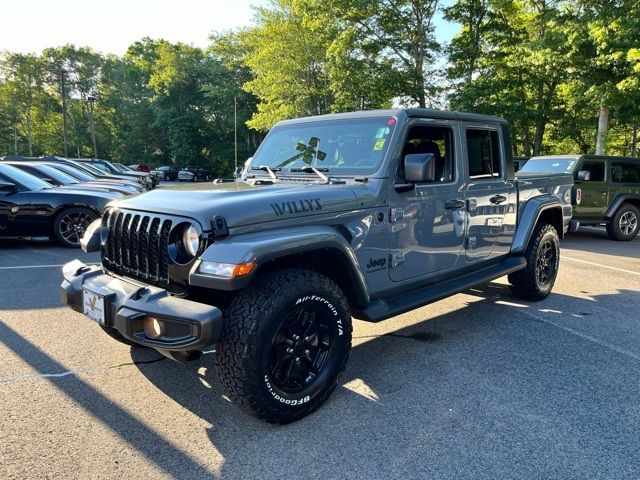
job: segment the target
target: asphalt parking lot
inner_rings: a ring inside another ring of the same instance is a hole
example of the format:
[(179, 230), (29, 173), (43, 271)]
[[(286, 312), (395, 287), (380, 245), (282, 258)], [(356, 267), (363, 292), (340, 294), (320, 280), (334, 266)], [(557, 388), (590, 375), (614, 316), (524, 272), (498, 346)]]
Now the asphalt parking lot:
[(355, 322), (354, 346), (347, 370), (332, 399), (315, 414), (289, 426), (273, 426), (251, 419), (226, 400), (214, 375), (212, 353), (184, 368), (153, 352), (125, 347), (108, 338), (90, 320), (61, 306), (58, 293), (61, 264), (76, 257), (95, 263), (98, 256), (57, 247), (46, 242), (0, 241), (0, 478), (279, 478), (538, 479), (640, 479), (640, 238), (628, 243), (612, 242), (601, 229), (583, 229), (563, 242), (561, 268), (553, 295), (541, 303), (526, 303), (511, 297), (504, 278), (377, 325)]

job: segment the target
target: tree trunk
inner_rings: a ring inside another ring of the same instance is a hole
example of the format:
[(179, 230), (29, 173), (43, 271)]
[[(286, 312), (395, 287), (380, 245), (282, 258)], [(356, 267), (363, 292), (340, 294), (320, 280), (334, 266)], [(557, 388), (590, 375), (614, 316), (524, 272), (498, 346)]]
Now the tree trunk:
[(29, 107), (26, 112), (26, 126), (27, 130), (28, 146), (29, 156), (31, 157), (33, 156), (32, 141), (31, 114), (30, 109), (30, 107)]
[(600, 109), (598, 119), (598, 127), (596, 149), (596, 155), (604, 155), (606, 151), (606, 144), (608, 133), (609, 122), (609, 118), (610, 110), (608, 106), (603, 105)]
[(521, 125), (522, 144), (523, 148), (523, 153), (525, 157), (531, 157), (531, 145), (529, 136), (529, 132), (527, 127), (523, 122)]
[(633, 127), (632, 144), (631, 156), (636, 157), (637, 155), (638, 135), (638, 131), (639, 127), (638, 123), (634, 123)]
[(18, 140), (17, 133), (17, 129), (14, 125), (14, 155), (17, 156), (18, 154)]
[(537, 156), (540, 155), (542, 145), (544, 136), (545, 126), (546, 128), (546, 123), (544, 119), (539, 119), (536, 123), (536, 129), (534, 141), (533, 152), (533, 156)]

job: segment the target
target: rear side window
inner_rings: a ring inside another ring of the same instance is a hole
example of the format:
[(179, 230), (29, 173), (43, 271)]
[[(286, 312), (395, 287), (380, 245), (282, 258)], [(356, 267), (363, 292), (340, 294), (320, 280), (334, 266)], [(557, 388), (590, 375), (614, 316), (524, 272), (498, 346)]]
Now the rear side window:
[(605, 163), (601, 161), (585, 161), (581, 169), (581, 170), (590, 172), (590, 182), (601, 182), (605, 181)]
[(468, 129), (466, 133), (466, 138), (469, 168), (469, 174), (471, 179), (489, 179), (502, 177), (502, 169), (500, 148), (498, 132), (493, 130), (472, 129)]
[(640, 162), (623, 162), (620, 161), (612, 163), (612, 181), (618, 183), (640, 183)]

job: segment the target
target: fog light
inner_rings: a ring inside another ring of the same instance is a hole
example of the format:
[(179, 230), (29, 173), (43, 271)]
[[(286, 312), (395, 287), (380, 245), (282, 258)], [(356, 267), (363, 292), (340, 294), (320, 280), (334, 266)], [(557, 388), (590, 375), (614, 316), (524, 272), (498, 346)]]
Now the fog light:
[(164, 336), (165, 330), (165, 326), (163, 322), (154, 317), (148, 317), (150, 316), (144, 318), (143, 323), (143, 328), (146, 336), (150, 338), (159, 338)]

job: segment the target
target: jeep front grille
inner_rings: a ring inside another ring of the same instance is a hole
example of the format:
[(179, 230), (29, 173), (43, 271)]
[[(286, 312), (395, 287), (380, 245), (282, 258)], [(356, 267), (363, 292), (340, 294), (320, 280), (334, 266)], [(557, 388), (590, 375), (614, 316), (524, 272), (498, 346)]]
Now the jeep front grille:
[(114, 209), (105, 214), (104, 223), (108, 229), (108, 236), (104, 250), (103, 259), (103, 266), (113, 272), (121, 275), (141, 280), (145, 282), (162, 286), (169, 284), (169, 259), (168, 252), (169, 238), (173, 222), (170, 218)]

